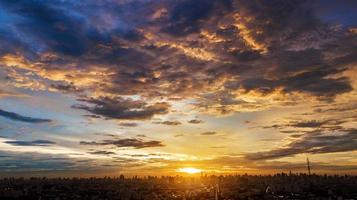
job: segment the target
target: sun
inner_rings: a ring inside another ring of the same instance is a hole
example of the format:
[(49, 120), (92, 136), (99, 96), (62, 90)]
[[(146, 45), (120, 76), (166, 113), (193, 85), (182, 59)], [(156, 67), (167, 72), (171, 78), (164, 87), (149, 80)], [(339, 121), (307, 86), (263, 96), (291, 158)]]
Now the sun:
[(195, 168), (191, 168), (190, 167), (186, 168), (179, 168), (177, 171), (179, 172), (191, 174), (196, 174), (202, 172), (203, 170)]

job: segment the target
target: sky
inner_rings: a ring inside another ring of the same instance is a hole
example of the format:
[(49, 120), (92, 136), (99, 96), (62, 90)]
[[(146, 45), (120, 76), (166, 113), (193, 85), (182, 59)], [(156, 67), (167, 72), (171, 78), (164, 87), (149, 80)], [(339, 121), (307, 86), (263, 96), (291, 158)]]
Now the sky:
[(2, 175), (27, 174), (84, 175), (151, 174), (177, 174), (184, 168), (194, 168), (207, 173), (239, 173), (266, 174), (284, 171), (306, 172), (306, 158), (310, 158), (312, 171), (316, 173), (357, 174), (357, 2), (352, 0), (127, 0), (79, 1), (75, 0), (0, 0), (0, 170)]

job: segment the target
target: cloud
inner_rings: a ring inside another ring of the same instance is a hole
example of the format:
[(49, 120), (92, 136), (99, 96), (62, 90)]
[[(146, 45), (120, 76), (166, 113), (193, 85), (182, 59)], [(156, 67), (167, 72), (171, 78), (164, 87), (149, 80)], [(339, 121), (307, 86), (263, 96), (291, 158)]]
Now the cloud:
[(147, 137), (147, 136), (143, 134), (139, 134), (135, 136), (140, 137), (144, 138)]
[(19, 121), (29, 123), (48, 123), (53, 121), (49, 119), (44, 119), (28, 117), (24, 116), (21, 115), (16, 113), (10, 112), (3, 110), (0, 109), (0, 116), (16, 121)]
[(173, 126), (181, 125), (182, 123), (178, 121), (164, 121), (162, 122), (155, 122), (156, 124), (160, 124), (164, 125)]
[(51, 146), (57, 143), (55, 143), (55, 142), (47, 140), (35, 140), (31, 141), (5, 141), (5, 143), (10, 144), (14, 146)]
[(59, 84), (56, 85), (54, 84), (51, 85), (52, 88), (65, 93), (78, 93), (83, 91), (79, 89), (77, 87), (72, 84), (65, 84), (67, 85)]
[[(354, 89), (351, 87), (349, 79), (344, 77), (340, 78), (325, 78), (330, 75), (337, 74), (339, 71), (334, 70), (317, 69), (313, 71), (304, 72), (288, 77), (282, 78), (275, 80), (271, 80), (264, 78), (258, 78), (248, 79), (243, 82), (242, 85), (248, 92), (253, 89), (265, 93), (269, 93), (273, 92), (277, 88), (283, 88), (283, 92), (302, 92), (311, 94), (318, 97), (330, 98), (340, 94), (349, 92)], [(304, 68), (300, 68), (301, 71)]]
[(137, 149), (148, 148), (157, 147), (161, 147), (166, 146), (160, 141), (153, 140), (149, 141), (145, 141), (141, 139), (135, 138), (128, 138), (124, 139), (120, 139), (108, 140), (104, 140), (100, 142), (90, 141), (92, 142), (82, 141), (79, 143), (82, 145), (103, 146), (112, 145), (110, 146), (115, 146), (120, 148), (127, 147), (131, 147)]
[(339, 128), (341, 124), (348, 122), (348, 120), (346, 119), (329, 119), (325, 120), (320, 120), (322, 121), (314, 120), (300, 121), (294, 122), (290, 122), (289, 126), (297, 128), (326, 128), (337, 129)]
[[(322, 115), (317, 112), (312, 112), (314, 113), (309, 113), (309, 115), (313, 115), (317, 114), (319, 116), (313, 117), (307, 117), (303, 114), (304, 118), (300, 118), (289, 121), (284, 121), (270, 125), (266, 126), (262, 126), (261, 128), (266, 129), (276, 129), (280, 131), (282, 133), (292, 133), (305, 132), (309, 132), (308, 129), (312, 129), (316, 131), (322, 130), (329, 131), (343, 131), (345, 126), (350, 123), (354, 121), (356, 118), (356, 116), (345, 113), (345, 117), (341, 117), (335, 114), (336, 115), (330, 115), (334, 113), (329, 113), (330, 116), (328, 118), (326, 117), (322, 119), (318, 119), (318, 117), (322, 117)], [(349, 112), (353, 112), (353, 110), (348, 110)], [(309, 119), (309, 118), (314, 118), (310, 120)]]
[(207, 132), (204, 132), (199, 135), (206, 136), (210, 136), (218, 134), (216, 133), (218, 132), (211, 131)]
[(33, 176), (35, 172), (39, 172), (38, 175), (43, 176), (47, 172), (53, 173), (57, 171), (72, 171), (85, 170), (96, 169), (95, 164), (92, 159), (83, 159), (71, 158), (66, 155), (55, 155), (43, 154), (35, 152), (27, 153), (18, 153), (10, 151), (0, 151), (0, 168), (3, 173), (8, 173), (14, 175), (14, 172), (26, 172), (21, 176), (26, 176), (30, 171)]
[(190, 0), (185, 0), (180, 2), (173, 6), (173, 8), (170, 12), (169, 21), (168, 25), (163, 27), (163, 31), (175, 36), (185, 36), (192, 33), (200, 31), (201, 20), (207, 20), (212, 16), (213, 12), (223, 12), (224, 10), (228, 10), (231, 6), (231, 0), (216, 1), (218, 0), (209, 1), (199, 0), (194, 1)]
[(193, 120), (189, 120), (188, 123), (195, 124), (200, 124), (204, 122), (202, 120), (194, 119)]
[(139, 125), (136, 123), (122, 122), (118, 124), (121, 126), (128, 127), (136, 127)]
[(92, 98), (88, 99), (81, 99), (79, 100), (90, 104), (94, 104), (94, 106), (83, 105), (83, 104), (74, 105), (73, 108), (86, 110), (96, 115), (102, 116), (108, 119), (115, 119), (140, 120), (151, 119), (155, 115), (164, 114), (168, 113), (169, 105), (163, 102), (155, 103), (151, 105), (147, 105), (145, 102), (137, 100), (125, 99), (119, 97), (117, 98), (101, 97), (97, 99)]
[(110, 151), (106, 151), (100, 150), (98, 151), (94, 151), (88, 152), (88, 153), (96, 155), (115, 155), (115, 153)]
[(182, 137), (185, 135), (183, 134), (178, 134), (174, 135), (175, 138)]
[(26, 97), (26, 95), (18, 93), (12, 92), (7, 91), (0, 89), (0, 98), (5, 97)]

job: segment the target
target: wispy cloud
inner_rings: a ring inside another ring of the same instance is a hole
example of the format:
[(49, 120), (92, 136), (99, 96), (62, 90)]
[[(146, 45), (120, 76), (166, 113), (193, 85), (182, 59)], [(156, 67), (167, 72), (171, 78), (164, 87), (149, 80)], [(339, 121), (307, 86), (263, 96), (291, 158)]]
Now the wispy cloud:
[(159, 124), (171, 126), (177, 126), (183, 124), (179, 121), (164, 121), (160, 122), (156, 122), (154, 123)]
[(201, 120), (197, 119), (192, 119), (194, 120), (189, 120), (188, 123), (193, 124), (198, 124), (205, 123)]
[(88, 153), (96, 155), (115, 155), (115, 153), (111, 151), (107, 151), (99, 150), (97, 151), (92, 151), (88, 152)]
[(204, 132), (199, 135), (206, 136), (210, 136), (218, 134), (217, 132), (213, 131), (207, 131), (209, 132)]
[(19, 114), (11, 112), (10, 112), (3, 110), (0, 109), (0, 116), (16, 121), (19, 121), (29, 123), (48, 123), (52, 121), (53, 120), (47, 119), (35, 118), (31, 117), (23, 116)]
[(137, 149), (148, 148), (157, 147), (161, 147), (166, 146), (160, 141), (153, 140), (147, 141), (142, 140), (144, 139), (132, 138), (124, 138), (126, 139), (122, 139), (104, 140), (99, 142), (93, 141), (87, 142), (89, 141), (81, 141), (80, 144), (83, 145), (102, 146), (108, 146), (108, 145), (117, 147), (122, 148), (128, 147)]
[(126, 122), (123, 122), (119, 123), (119, 126), (128, 127), (136, 127), (139, 125), (136, 123)]
[(183, 134), (178, 134), (174, 135), (175, 138), (182, 137), (185, 135)]
[(32, 141), (5, 141), (5, 143), (10, 144), (14, 146), (51, 146), (57, 143), (52, 141), (46, 140), (34, 140)]

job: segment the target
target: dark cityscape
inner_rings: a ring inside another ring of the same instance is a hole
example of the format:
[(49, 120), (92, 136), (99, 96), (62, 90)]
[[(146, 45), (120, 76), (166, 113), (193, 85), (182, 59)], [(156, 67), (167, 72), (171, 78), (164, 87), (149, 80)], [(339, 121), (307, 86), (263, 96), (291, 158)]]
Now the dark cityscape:
[(201, 176), (193, 177), (172, 176), (154, 177), (148, 176), (140, 178), (136, 177), (126, 178), (122, 175), (114, 178), (107, 177), (101, 178), (13, 178), (3, 178), (0, 182), (0, 200), (30, 199), (37, 200), (41, 199), (58, 200), (66, 199), (101, 200), (212, 200), (265, 200), (263, 199), (272, 200), (278, 199), (291, 200), (357, 200), (357, 176), (342, 176), (295, 174), (280, 173), (270, 176), (246, 175), (233, 175), (219, 176), (202, 174)]

